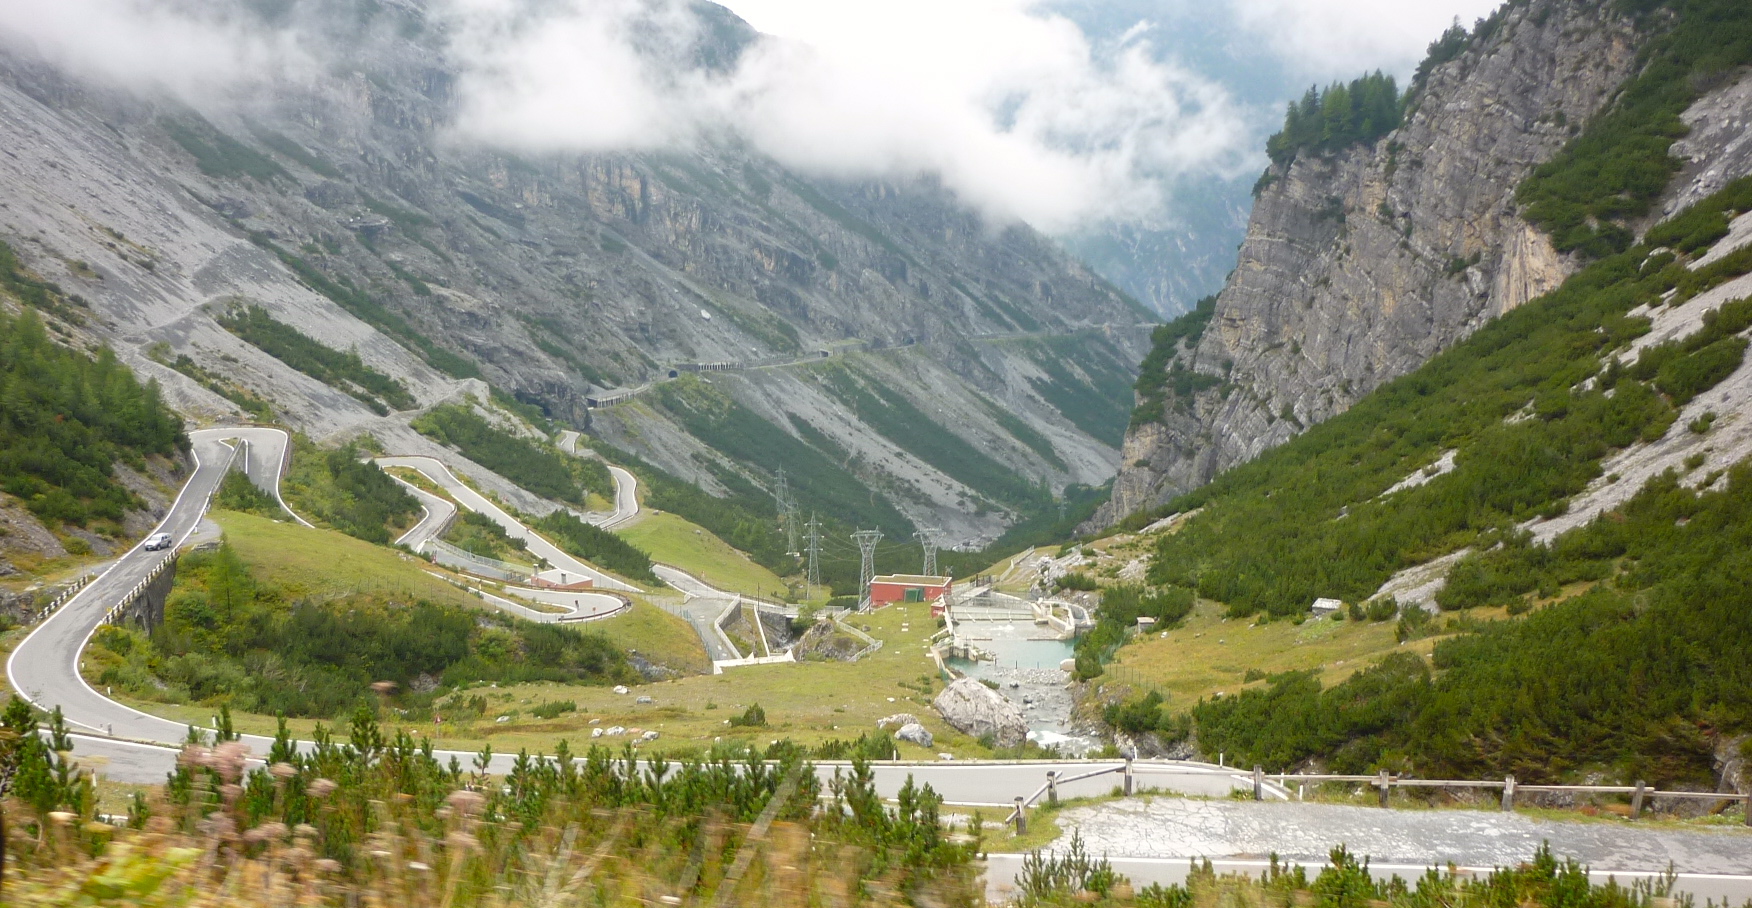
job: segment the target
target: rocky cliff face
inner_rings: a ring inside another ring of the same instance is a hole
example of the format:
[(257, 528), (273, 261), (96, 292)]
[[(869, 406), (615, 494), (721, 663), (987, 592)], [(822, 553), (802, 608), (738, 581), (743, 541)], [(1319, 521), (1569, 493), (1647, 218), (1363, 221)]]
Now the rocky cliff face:
[[(165, 384), (168, 398), (194, 420), (237, 419), (241, 411), (193, 371), (270, 402), (278, 418), (318, 438), (370, 430), (396, 449), (456, 459), (405, 428), (410, 412), (380, 417), (340, 390), (295, 371), (217, 325), (216, 308), (247, 301), (333, 348), (356, 349), (368, 363), (406, 384), (423, 407), (480, 388), (472, 374), (583, 429), (590, 421), (589, 398), (663, 381), (678, 363), (753, 365), (896, 347), (930, 352), (987, 338), (998, 374), (1039, 375), (1051, 346), (999, 345), (996, 338), (1054, 338), (1094, 330), (1102, 339), (1089, 350), (1102, 369), (1130, 369), (1142, 355), (1148, 314), (1029, 228), (984, 224), (931, 182), (845, 183), (810, 178), (730, 147), (670, 153), (520, 156), (456, 139), (455, 73), (415, 4), (392, 4), (332, 37), (358, 66), (202, 114), (173, 101), (82, 81), (31, 57), (26, 49), (0, 47), (0, 234), (35, 272), (90, 301), (102, 334), (133, 367)], [(942, 429), (962, 434), (1014, 471), (1053, 486), (1104, 481), (1117, 463), (1118, 432), (1097, 438), (1025, 381), (1015, 386), (940, 369), (895, 372), (896, 390), (926, 413), (958, 412)], [(901, 480), (928, 488), (901, 505), (922, 523), (980, 493), (917, 464)], [(630, 410), (617, 439), (649, 457), (689, 468), (688, 456), (657, 449), (666, 425), (642, 431)], [(858, 448), (898, 450), (841, 403), (828, 416)], [(737, 21), (714, 29), (726, 46), (687, 55), (701, 66), (755, 38)], [(1018, 438), (1011, 414), (1060, 450), (1047, 456)], [(1007, 519), (999, 508), (966, 535), (995, 530)], [(773, 431), (800, 431), (782, 419)], [(169, 368), (182, 355), (193, 368)]]
[(1168, 397), (1160, 414), (1139, 414), (1127, 435), (1111, 500), (1094, 520), (1103, 526), (1192, 488), (1344, 409), (1373, 388), (1416, 367), (1490, 319), (1554, 287), (1578, 267), (1517, 215), (1513, 191), (1531, 170), (1554, 155), (1634, 70), (1640, 36), (1606, 6), (1574, 0), (1539, 0), (1507, 10), (1499, 26), (1456, 58), (1432, 71), (1402, 126), (1378, 142), (1327, 155), (1304, 155), (1269, 172), (1255, 205), (1237, 268), (1218, 297), (1214, 317), (1194, 347), (1180, 349), (1172, 364), (1209, 377), (1202, 389)]

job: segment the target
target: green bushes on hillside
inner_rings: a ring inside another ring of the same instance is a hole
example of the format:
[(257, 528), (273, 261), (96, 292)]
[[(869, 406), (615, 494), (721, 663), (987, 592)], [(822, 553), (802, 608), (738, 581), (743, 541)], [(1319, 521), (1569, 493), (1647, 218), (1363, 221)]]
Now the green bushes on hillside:
[(652, 584), (660, 582), (652, 571), (651, 560), (646, 553), (610, 532), (589, 524), (566, 512), (556, 510), (533, 522), (531, 526), (569, 554), (626, 577)]
[(208, 704), (224, 703), (247, 712), (328, 718), (348, 715), (358, 703), (377, 701), (369, 685), (386, 680), (398, 684), (397, 702), (404, 708), (429, 709), (438, 696), (454, 686), (482, 682), (630, 683), (638, 679), (621, 652), (601, 638), (561, 626), (524, 622), (496, 612), (370, 596), (316, 601), (256, 580), (229, 545), (214, 552), (190, 553), (179, 561), (177, 584), (166, 604), (164, 624), (149, 636), (119, 627), (106, 628), (93, 642), (116, 661), (98, 679), (149, 699)]
[(270, 158), (220, 132), (198, 115), (191, 114), (184, 120), (161, 118), (159, 124), (168, 135), (194, 157), (199, 171), (209, 176), (221, 178), (249, 177), (266, 183), (277, 177), (289, 177), (285, 170)]
[(1579, 580), (1613, 578), (1576, 597), (1538, 609), (1524, 619), (1494, 622), (1437, 644), (1431, 675), (1395, 664), (1371, 670), (1323, 692), (1307, 678), (1275, 680), (1270, 688), (1200, 705), (1193, 710), (1201, 745), (1274, 767), (1313, 756), (1331, 757), (1337, 771), (1367, 770), (1379, 764), (1416, 771), (1420, 775), (1470, 778), (1511, 773), (1523, 781), (1551, 780), (1585, 768), (1603, 767), (1620, 780), (1644, 778), (1658, 785), (1713, 784), (1717, 739), (1752, 728), (1752, 673), (1742, 656), (1752, 630), (1752, 464), (1732, 468), (1722, 489), (1698, 494), (1669, 473), (1653, 481), (1625, 506), (1559, 538), (1549, 547), (1521, 541), (1469, 557), (1455, 572), (1455, 578), (1496, 577), (1494, 589), (1467, 586), (1462, 604), (1493, 602)]
[[(661, 384), (656, 389), (660, 405), (705, 445), (737, 462), (769, 470), (785, 469), (791, 490), (800, 507), (852, 524), (880, 528), (891, 537), (908, 537), (915, 530), (911, 523), (881, 495), (873, 495), (867, 485), (842, 466), (850, 455), (808, 423), (799, 421), (800, 439), (760, 417), (720, 391), (694, 377), (686, 377)], [(742, 485), (754, 488), (744, 480)]]
[(390, 527), (410, 525), (421, 509), (417, 499), (375, 465), (360, 458), (360, 449), (354, 443), (338, 449), (320, 450), (307, 443), (295, 445), (292, 466), (284, 483), (283, 494), (297, 511), (314, 520), (354, 537), (378, 544), (388, 544), (391, 538)]
[(148, 455), (173, 456), (188, 445), (180, 420), (162, 401), (156, 382), (140, 383), (106, 346), (91, 357), (51, 341), (40, 318), (28, 309), (15, 316), (0, 310), (0, 488), (49, 525), (90, 525), (115, 535), (126, 512), (143, 505), (113, 474), (118, 463), (142, 469)]
[(1094, 438), (1115, 446), (1122, 442), (1131, 410), (1131, 391), (1137, 376), (1128, 362), (1116, 362), (1116, 352), (1097, 335), (1075, 334), (1039, 338), (1034, 342), (1044, 349), (1032, 361), (1046, 373), (1046, 378), (1029, 378), (1030, 385), (1043, 399), (1080, 430)]
[(1050, 499), (1050, 492), (1026, 480), (978, 449), (948, 428), (929, 418), (905, 397), (875, 381), (861, 381), (849, 370), (828, 366), (818, 373), (828, 390), (853, 410), (859, 419), (900, 448), (978, 492), (1015, 507), (1039, 506), (1043, 497)]
[(1527, 219), (1547, 232), (1558, 250), (1596, 258), (1628, 249), (1634, 239), (1625, 223), (1647, 214), (1681, 164), (1670, 152), (1673, 141), (1689, 131), (1679, 115), (1708, 89), (1731, 79), (1736, 68), (1752, 62), (1752, 6), (1741, 0), (1631, 0), (1619, 6), (1640, 16), (1647, 28), (1664, 28), (1643, 51), (1640, 70), (1620, 91), (1615, 101), (1554, 158), (1538, 168), (1517, 188), (1516, 199)]
[(530, 559), (524, 540), (511, 537), (501, 525), (488, 516), (472, 511), (462, 510), (444, 534), (444, 540), (471, 553), (495, 559), (528, 563)]
[(1132, 427), (1164, 419), (1166, 403), (1172, 399), (1181, 410), (1189, 409), (1192, 395), (1221, 383), (1221, 379), (1186, 369), (1179, 357), (1183, 343), (1186, 350), (1195, 350), (1215, 312), (1216, 296), (1207, 296), (1199, 301), (1193, 309), (1170, 322), (1153, 329), (1151, 349), (1140, 365), (1137, 381), (1134, 387), (1137, 403), (1130, 418)]
[(261, 306), (252, 305), (227, 312), (217, 319), (219, 324), (235, 335), (295, 369), (355, 397), (380, 415), (387, 414), (388, 408), (405, 409), (415, 406), (417, 402), (401, 382), (364, 364), (356, 350), (339, 351), (322, 344), (290, 326), (275, 319)]
[[(1752, 269), (1752, 256), (1731, 255), (1697, 272), (1642, 247), (1596, 262), (1553, 292), (1498, 319), (1417, 370), (1378, 389), (1347, 411), (1180, 499), (1158, 513), (1206, 506), (1206, 513), (1158, 543), (1150, 581), (1196, 587), (1203, 596), (1228, 603), (1234, 613), (1298, 614), (1319, 596), (1363, 602), (1395, 571), (1481, 540), (1503, 527), (1562, 510), (1564, 501), (1599, 475), (1601, 457), (1638, 440), (1657, 439), (1672, 423), (1679, 405), (1726, 375), (1741, 359), (1744, 342), (1731, 336), (1752, 322), (1752, 306), (1727, 305), (1697, 337), (1646, 349), (1633, 367), (1616, 365), (1622, 349), (1649, 326), (1623, 313), (1674, 290), (1697, 292)], [(1384, 490), (1432, 462), (1447, 448), (1457, 449), (1455, 471), (1385, 497)]]
[(439, 371), (456, 378), (477, 378), (481, 373), (476, 364), (434, 343), (401, 316), (358, 288), (346, 277), (331, 278), (313, 265), (276, 244), (265, 234), (251, 230), (247, 235), (251, 241), (274, 254), (303, 282), (361, 320), (417, 351), (428, 364)]
[(611, 495), (613, 491), (606, 469), (597, 463), (565, 454), (549, 444), (514, 435), (493, 425), (469, 407), (455, 404), (437, 406), (410, 423), (417, 431), (458, 449), (467, 457), (535, 495), (584, 507), (588, 491)]
[(212, 508), (255, 514), (273, 519), (281, 519), (286, 516), (275, 499), (255, 486), (246, 474), (239, 469), (226, 474), (212, 500)]

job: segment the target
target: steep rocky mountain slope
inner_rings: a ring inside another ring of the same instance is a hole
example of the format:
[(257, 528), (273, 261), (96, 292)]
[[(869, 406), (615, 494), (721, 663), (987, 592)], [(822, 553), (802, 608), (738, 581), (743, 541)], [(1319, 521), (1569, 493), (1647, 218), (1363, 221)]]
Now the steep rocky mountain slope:
[[(1571, 142), (1639, 67), (1639, 52), (1667, 18), (1653, 15), (1638, 25), (1620, 5), (1561, 0), (1509, 4), (1413, 88), (1404, 125), (1377, 141), (1326, 154), (1301, 154), (1265, 173), (1239, 262), (1202, 331), (1184, 332), (1156, 360), (1173, 379), (1133, 417), (1112, 499), (1094, 521), (1102, 526), (1191, 489), (1349, 407), (1369, 391), (1412, 369), (1490, 320), (1555, 287), (1582, 264), (1527, 220), (1514, 195), (1522, 180)], [(1673, 193), (1700, 179), (1716, 189), (1744, 169), (1735, 128), (1701, 129), (1674, 150), (1690, 163)], [(1686, 118), (1743, 123), (1743, 92), (1724, 85), (1696, 103)]]
[[(652, 392), (697, 363), (724, 370), (690, 381), (835, 466), (838, 482), (870, 484), (898, 515), (894, 530), (938, 523), (958, 541), (993, 536), (1025, 508), (1045, 505), (1005, 487), (1003, 472), (1050, 490), (1105, 481), (1115, 469), (1130, 371), (1146, 349), (1151, 315), (1027, 227), (985, 224), (930, 181), (849, 183), (810, 178), (726, 144), (667, 154), (516, 155), (460, 140), (454, 131), (457, 71), (420, 4), (359, 6), (363, 14), (332, 17), (324, 40), (345, 67), (200, 112), (173, 101), (83, 80), (16, 47), (0, 46), (0, 235), (34, 274), (87, 301), (103, 339), (193, 421), (271, 416), (320, 440), (371, 431), (393, 450), (461, 459), (406, 428), (416, 410), (490, 387), (578, 428), (597, 428), (625, 449), (710, 488), (721, 469), (768, 489), (784, 459), (716, 454)], [(293, 366), (221, 325), (218, 316), (250, 306), (333, 351), (355, 351), (386, 395)], [(922, 457), (862, 416), (854, 386), (878, 381), (910, 432), (959, 440), (953, 451)], [(676, 65), (714, 67), (760, 37), (718, 7), (698, 6), (708, 25)], [(538, 511), (543, 504), (486, 475), (497, 492)], [(855, 377), (826, 394), (821, 369)], [(589, 401), (624, 401), (592, 416)]]

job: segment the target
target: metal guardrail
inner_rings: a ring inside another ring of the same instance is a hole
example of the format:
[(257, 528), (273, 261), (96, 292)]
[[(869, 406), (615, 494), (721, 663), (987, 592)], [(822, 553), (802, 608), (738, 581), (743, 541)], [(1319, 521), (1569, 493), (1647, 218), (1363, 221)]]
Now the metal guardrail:
[(121, 597), (106, 613), (101, 622), (106, 625), (114, 625), (119, 617), (131, 607), (177, 558), (174, 550), (158, 562), (135, 587)]
[(442, 554), (453, 560), (465, 569), (476, 566), (482, 570), (472, 571), (501, 579), (527, 581), (533, 574), (533, 567), (503, 561), (475, 554), (439, 539), (431, 538), (424, 543), (422, 549), (429, 549)]
[(68, 586), (47, 605), (37, 612), (36, 619), (41, 620), (52, 614), (69, 601), (94, 580), (98, 576), (98, 572), (89, 572), (72, 581)]

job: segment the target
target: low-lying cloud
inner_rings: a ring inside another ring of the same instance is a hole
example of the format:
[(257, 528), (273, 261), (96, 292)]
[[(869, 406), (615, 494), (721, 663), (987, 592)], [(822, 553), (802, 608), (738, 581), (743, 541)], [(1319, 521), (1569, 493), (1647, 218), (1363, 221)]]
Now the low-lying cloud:
[(1458, 18), (1468, 27), (1500, 5), (1502, 0), (1231, 0), (1238, 24), (1261, 37), (1268, 48), (1293, 68), (1317, 77), (1349, 80), (1366, 68), (1407, 76), (1425, 55), (1426, 47)]
[[(682, 149), (720, 142), (739, 143), (806, 173), (854, 178), (934, 177), (966, 203), (1000, 222), (1022, 220), (1053, 233), (1105, 223), (1157, 225), (1173, 219), (1164, 187), (1186, 177), (1232, 177), (1259, 166), (1258, 135), (1276, 111), (1248, 110), (1214, 80), (1162, 59), (1153, 42), (1172, 22), (1144, 22), (1113, 41), (1095, 42), (1068, 19), (1023, 0), (726, 0), (766, 34), (732, 61), (700, 65), (701, 20), (691, 0), (426, 0), (425, 15), (443, 33), (450, 64), (459, 72), (453, 138), (524, 152), (557, 153)], [(255, 89), (362, 65), (315, 35), (298, 16), (319, 16), (317, 2), (285, 2), (268, 21), (231, 0), (15, 0), (0, 4), (0, 39), (84, 75), (128, 88), (166, 91), (198, 105), (217, 104)], [(1321, 69), (1393, 64), (1438, 34), (1459, 5), (1484, 9), (1492, 0), (1228, 0), (1239, 25), (1260, 35), (1271, 50)]]
[(728, 136), (803, 172), (850, 177), (935, 176), (961, 199), (1000, 220), (1020, 219), (1052, 232), (1100, 219), (1142, 221), (1161, 215), (1160, 179), (1196, 172), (1231, 172), (1253, 166), (1245, 113), (1215, 83), (1155, 58), (1144, 28), (1107, 47), (1094, 45), (1068, 19), (1035, 12), (1026, 0), (985, 0), (956, 4), (918, 0), (845, 0), (798, 10), (794, 4), (735, 3), (761, 26), (764, 18), (807, 32), (807, 42), (783, 33), (752, 44), (729, 71), (676, 67), (670, 48), (690, 46), (696, 22), (680, 3), (656, 8), (633, 0), (559, 0), (536, 12), (512, 0), (451, 0), (455, 54), (464, 69), (458, 130), (472, 139), (533, 151), (603, 150), (670, 147)]
[(239, 15), (238, 5), (206, 2), (167, 3), (162, 0), (10, 0), (0, 4), (0, 45), (14, 46), (79, 75), (125, 88), (164, 91), (194, 103), (215, 103), (249, 86), (307, 78), (316, 71), (315, 60), (305, 51), (295, 29), (265, 29)]

